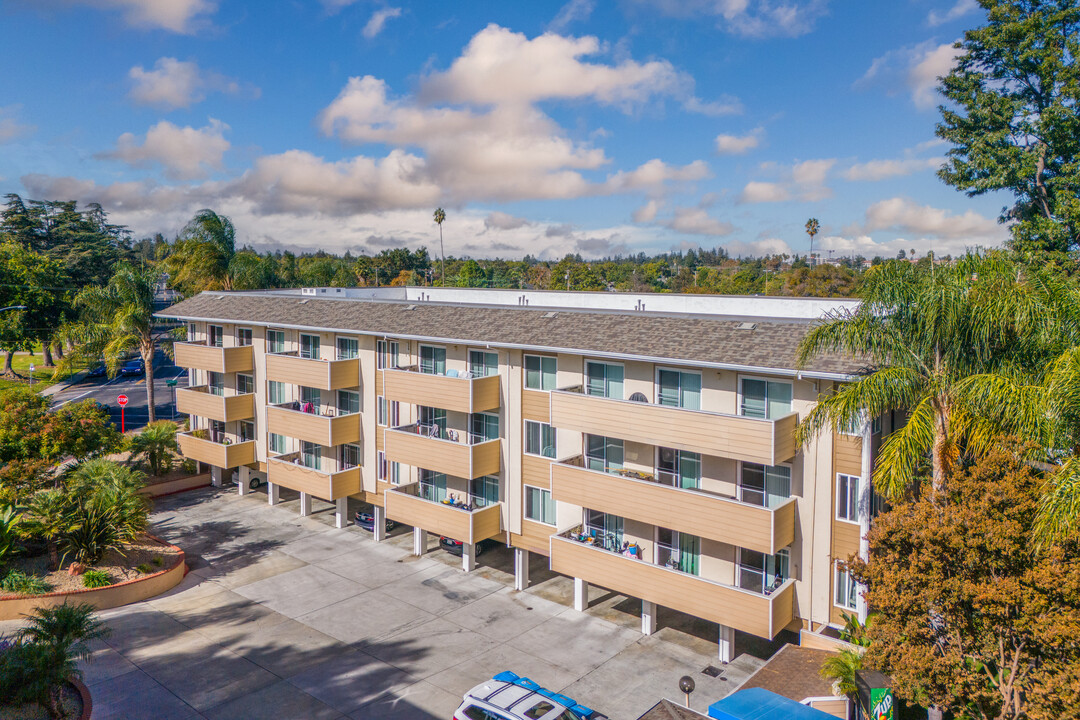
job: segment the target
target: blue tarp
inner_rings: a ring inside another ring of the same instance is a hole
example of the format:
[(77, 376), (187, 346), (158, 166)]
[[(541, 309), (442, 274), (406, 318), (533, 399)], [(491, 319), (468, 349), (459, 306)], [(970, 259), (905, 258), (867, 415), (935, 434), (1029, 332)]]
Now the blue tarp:
[(833, 716), (761, 688), (751, 688), (737, 692), (709, 706), (708, 716), (717, 720), (836, 720)]

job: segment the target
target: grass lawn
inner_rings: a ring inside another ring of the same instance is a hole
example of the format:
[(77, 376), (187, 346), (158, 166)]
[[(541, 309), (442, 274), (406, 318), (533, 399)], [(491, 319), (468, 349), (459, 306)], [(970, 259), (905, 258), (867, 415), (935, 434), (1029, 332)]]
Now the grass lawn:
[(0, 390), (16, 387), (24, 387), (29, 385), (30, 374), (29, 367), (32, 363), (36, 366), (33, 375), (33, 386), (35, 390), (41, 390), (57, 382), (53, 377), (53, 368), (42, 368), (43, 358), (40, 352), (33, 355), (17, 354), (13, 357), (12, 366), (13, 370), (25, 379), (21, 380), (13, 380), (0, 377)]

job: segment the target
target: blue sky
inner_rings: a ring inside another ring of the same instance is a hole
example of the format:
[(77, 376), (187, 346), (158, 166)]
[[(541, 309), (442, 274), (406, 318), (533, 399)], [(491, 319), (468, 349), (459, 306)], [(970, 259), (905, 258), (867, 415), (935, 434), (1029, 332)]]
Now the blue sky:
[(175, 233), (196, 210), (208, 206), (233, 218), (242, 241), (259, 247), (367, 251), (438, 243), (431, 210), (445, 206), (447, 253), (480, 257), (557, 257), (723, 246), (735, 254), (807, 251), (806, 218), (821, 220), (820, 248), (837, 254), (894, 255), (899, 248), (948, 252), (1001, 243), (1007, 232), (995, 220), (1007, 196), (969, 198), (940, 183), (934, 173), (947, 147), (935, 141), (936, 81), (954, 61), (953, 41), (985, 18), (974, 0), (903, 0), (859, 3), (834, 0), (645, 0), (496, 3), (345, 0), (12, 0), (0, 6), (0, 56), (7, 71), (0, 81), (0, 193), (99, 202), (137, 234)]

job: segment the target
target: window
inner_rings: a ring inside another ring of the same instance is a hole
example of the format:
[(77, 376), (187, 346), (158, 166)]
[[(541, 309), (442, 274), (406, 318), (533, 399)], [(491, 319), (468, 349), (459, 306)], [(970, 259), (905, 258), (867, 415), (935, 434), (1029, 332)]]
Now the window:
[(225, 423), (217, 420), (209, 420), (209, 434), (211, 442), (222, 443), (225, 441)]
[(525, 486), (525, 518), (550, 525), (556, 525), (556, 505), (549, 490), (529, 486)]
[(762, 419), (776, 419), (790, 414), (792, 399), (792, 383), (784, 382), (745, 378), (741, 382), (741, 395), (740, 414), (746, 417)]
[(239, 427), (239, 434), (240, 442), (244, 442), (253, 441), (255, 438), (255, 424), (251, 421), (242, 421), (238, 423)]
[(224, 334), (222, 326), (208, 325), (208, 345), (212, 347), (223, 347), (223, 338)]
[(692, 410), (701, 410), (701, 374), (674, 370), (660, 369), (658, 373), (658, 404), (666, 406), (677, 407)]
[(550, 424), (525, 420), (525, 453), (550, 458), (556, 458), (556, 430)]
[(739, 556), (739, 587), (753, 592), (767, 594), (780, 586), (789, 576), (789, 553), (787, 549), (781, 550), (774, 556), (740, 547)]
[(400, 464), (396, 462), (388, 462), (384, 451), (377, 451), (377, 479), (381, 481), (388, 482), (394, 485), (400, 484)]
[(473, 377), (485, 377), (498, 374), (498, 354), (494, 352), (489, 352), (478, 350), (469, 350), (469, 370)]
[(189, 323), (187, 326), (187, 335), (186, 340), (189, 342), (194, 342), (196, 338), (197, 330), (197, 326), (193, 323)]
[(623, 542), (623, 518), (619, 516), (605, 513), (598, 511), (587, 509), (586, 514), (585, 529), (586, 533), (596, 539), (603, 548), (615, 551), (620, 550)]
[(838, 561), (835, 566), (834, 587), (835, 585), (834, 604), (847, 609), (854, 610), (857, 608), (857, 583), (848, 571), (844, 570)]
[(482, 442), (499, 439), (499, 419), (498, 415), (483, 413), (474, 413), (470, 415), (470, 426), (471, 442)]
[(321, 447), (317, 444), (301, 440), (301, 462), (305, 467), (316, 470), (321, 470)]
[(285, 335), (284, 331), (278, 330), (267, 330), (266, 336), (267, 348), (267, 353), (283, 353), (285, 350)]
[(588, 395), (623, 400), (623, 366), (596, 362), (586, 362), (586, 390)]
[(524, 358), (525, 380), (525, 388), (546, 391), (555, 389), (556, 381), (556, 369), (557, 361), (556, 357), (527, 355)]
[(287, 439), (285, 436), (274, 433), (269, 433), (268, 440), (269, 450), (274, 453), (279, 454), (284, 454), (288, 452)]
[(465, 717), (471, 720), (509, 720), (508, 717), (493, 711), (475, 705), (471, 705), (462, 711)]
[(300, 357), (308, 359), (320, 359), (320, 337), (317, 335), (300, 334)]
[(215, 372), (209, 371), (207, 373), (207, 381), (209, 392), (210, 394), (220, 396), (224, 395), (224, 374)]
[(361, 466), (361, 449), (359, 445), (353, 444), (345, 444), (340, 447), (339, 454), (339, 470), (345, 470)]
[(837, 474), (836, 493), (836, 519), (855, 523), (859, 523), (859, 491), (860, 477), (852, 475)]
[(419, 485), (420, 497), (432, 502), (441, 502), (447, 498), (447, 479), (445, 473), (437, 473), (432, 471), (421, 469), (419, 479)]
[(381, 426), (386, 426), (395, 427), (399, 425), (399, 401), (388, 401), (385, 396), (377, 396), (377, 424)]
[(470, 502), (477, 508), (486, 507), (499, 502), (500, 497), (499, 486), (499, 478), (496, 476), (485, 476), (480, 478), (475, 479), (470, 482)]
[(397, 342), (382, 340), (376, 342), (377, 356), (377, 369), (394, 368), (398, 366), (398, 358), (399, 354)]
[(872, 435), (880, 436), (882, 432), (882, 416), (877, 416), (872, 419), (871, 424), (871, 429)]
[(694, 575), (699, 575), (700, 539), (696, 536), (671, 530), (663, 527), (657, 527), (657, 551), (656, 564)]
[(341, 360), (354, 359), (359, 357), (359, 350), (358, 339), (346, 337), (337, 337), (337, 352), (336, 359)]
[(337, 394), (337, 400), (338, 414), (341, 415), (355, 414), (360, 412), (360, 396), (358, 391), (339, 390)]
[(301, 411), (316, 414), (320, 414), (321, 400), (321, 389), (304, 386), (300, 386), (300, 395)]
[(271, 404), (282, 404), (288, 402), (287, 388), (285, 383), (278, 381), (268, 381), (268, 402)]
[(523, 715), (528, 720), (539, 720), (555, 709), (555, 705), (548, 701), (540, 701), (529, 709), (524, 712)]
[(434, 427), (438, 427), (438, 437), (446, 438), (447, 421), (446, 412), (444, 409), (419, 406), (419, 424), (424, 427), (430, 430)]
[(252, 330), (249, 328), (237, 328), (237, 346), (248, 346), (252, 345)]
[(249, 394), (254, 392), (254, 377), (251, 375), (237, 373), (236, 379), (237, 377), (237, 394)]
[(856, 418), (849, 423), (841, 425), (839, 428), (839, 433), (844, 435), (855, 436), (861, 436), (862, 432), (860, 419)]
[(740, 485), (740, 500), (745, 503), (772, 508), (782, 504), (790, 495), (790, 468), (783, 466), (768, 466), (751, 463), (742, 463)]
[(696, 489), (700, 486), (701, 472), (701, 454), (660, 447), (657, 456), (657, 476), (660, 481), (672, 486), (687, 489)]
[(446, 352), (445, 348), (429, 346), (420, 346), (420, 372), (425, 374), (444, 375), (446, 368)]
[(624, 456), (623, 447), (623, 440), (595, 435), (586, 435), (586, 465), (589, 469), (604, 472), (622, 469)]

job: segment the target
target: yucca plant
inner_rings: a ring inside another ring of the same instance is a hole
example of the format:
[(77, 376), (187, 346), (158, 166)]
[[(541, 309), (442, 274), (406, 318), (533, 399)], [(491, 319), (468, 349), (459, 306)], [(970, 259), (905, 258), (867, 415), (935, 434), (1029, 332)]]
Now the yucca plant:
[(178, 447), (176, 439), (177, 425), (173, 422), (164, 420), (151, 423), (145, 427), (143, 431), (131, 438), (129, 443), (130, 457), (129, 462), (133, 463), (137, 462), (145, 466), (151, 474), (158, 476), (165, 475), (172, 469), (174, 453), (178, 451)]

